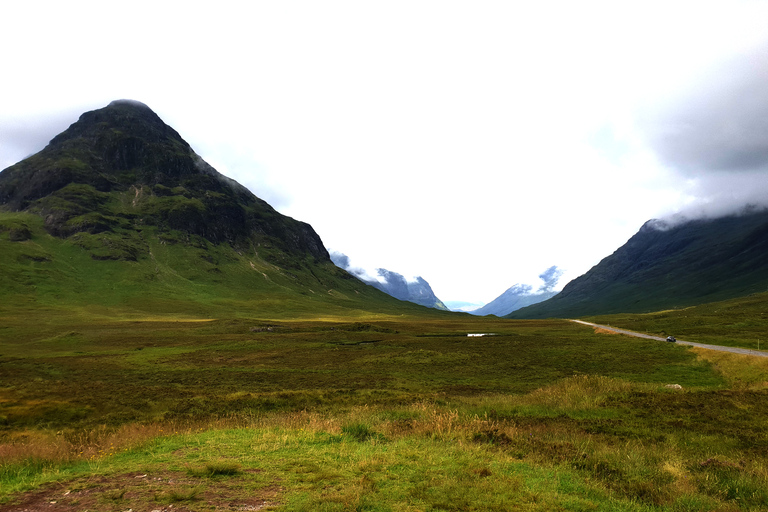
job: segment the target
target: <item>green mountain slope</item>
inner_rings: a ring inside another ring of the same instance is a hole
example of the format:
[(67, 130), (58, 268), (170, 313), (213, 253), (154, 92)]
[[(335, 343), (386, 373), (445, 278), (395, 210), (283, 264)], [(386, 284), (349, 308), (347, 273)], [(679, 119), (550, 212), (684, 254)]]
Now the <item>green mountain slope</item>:
[(144, 104), (119, 100), (102, 109), (85, 113), (68, 129), (54, 138), (44, 150), (0, 172), (0, 289), (6, 306), (23, 296), (37, 304), (60, 305), (72, 304), (121, 305), (144, 311), (181, 311), (220, 307), (245, 307), (251, 315), (254, 308), (267, 308), (274, 317), (326, 309), (405, 309), (409, 307), (366, 285), (333, 264), (319, 236), (308, 224), (283, 216), (244, 187), (214, 170), (172, 129)]
[(765, 291), (768, 285), (768, 210), (754, 213), (713, 219), (691, 221), (672, 227), (656, 221), (649, 221), (624, 245), (585, 274), (566, 285), (561, 293), (546, 301), (511, 313), (507, 318), (573, 317), (628, 312), (639, 313), (684, 307), (743, 296), (753, 293)]

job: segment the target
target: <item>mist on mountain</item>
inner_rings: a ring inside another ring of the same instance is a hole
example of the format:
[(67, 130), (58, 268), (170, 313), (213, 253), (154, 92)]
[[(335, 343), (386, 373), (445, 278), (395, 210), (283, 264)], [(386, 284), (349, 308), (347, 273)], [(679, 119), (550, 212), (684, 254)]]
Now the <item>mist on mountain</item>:
[(382, 268), (377, 268), (372, 272), (352, 265), (349, 257), (345, 254), (335, 251), (330, 252), (331, 261), (337, 266), (345, 270), (362, 281), (400, 300), (411, 302), (432, 308), (448, 310), (444, 303), (437, 298), (428, 282), (419, 276), (408, 279), (399, 273)]
[(709, 219), (697, 219), (675, 224), (657, 220), (648, 221), (630, 240), (583, 275), (569, 282), (560, 293), (543, 302), (512, 312), (508, 318), (574, 318), (591, 315), (621, 313), (644, 313), (668, 309), (677, 309), (699, 304), (729, 299), (765, 291), (768, 281), (768, 260), (764, 257), (768, 250), (768, 209), (750, 210), (738, 214)]
[(535, 290), (533, 285), (518, 283), (509, 288), (498, 297), (486, 305), (468, 312), (477, 316), (491, 315), (504, 316), (527, 306), (539, 303), (552, 297), (558, 293), (556, 289), (558, 282), (564, 271), (556, 266), (551, 266), (538, 276), (542, 282)]

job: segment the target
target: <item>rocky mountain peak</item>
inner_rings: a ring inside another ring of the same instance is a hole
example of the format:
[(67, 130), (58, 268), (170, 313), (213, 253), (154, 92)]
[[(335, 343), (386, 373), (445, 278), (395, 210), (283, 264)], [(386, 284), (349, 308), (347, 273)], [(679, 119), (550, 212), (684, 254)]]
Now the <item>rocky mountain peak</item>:
[[(167, 125), (146, 105), (140, 102), (131, 100), (118, 100), (112, 102), (106, 107), (85, 113), (80, 116), (79, 120), (53, 139), (48, 146), (56, 146), (70, 140), (81, 138), (102, 145), (116, 139), (132, 139), (137, 138), (150, 143), (170, 142), (179, 144), (183, 147), (189, 148), (189, 146), (174, 129)], [(105, 137), (110, 130), (113, 137)]]
[(329, 261), (329, 256), (318, 236), (310, 226), (281, 215), (243, 186), (219, 173), (198, 156), (176, 130), (167, 125), (145, 104), (131, 100), (117, 100), (102, 108), (82, 114), (78, 121), (56, 137), (40, 152), (0, 172), (0, 208), (13, 211), (29, 211), (42, 215), (51, 234), (64, 237), (83, 231), (91, 233), (151, 225), (201, 236), (212, 242), (252, 246), (265, 245), (296, 255), (310, 253), (316, 260)]

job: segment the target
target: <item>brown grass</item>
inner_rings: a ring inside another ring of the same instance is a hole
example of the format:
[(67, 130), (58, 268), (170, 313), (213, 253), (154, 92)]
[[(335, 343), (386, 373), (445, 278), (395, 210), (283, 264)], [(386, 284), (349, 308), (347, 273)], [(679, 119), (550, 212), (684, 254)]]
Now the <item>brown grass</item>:
[(182, 425), (176, 422), (160, 422), (147, 424), (130, 424), (110, 429), (105, 427), (79, 432), (56, 432), (26, 431), (16, 434), (11, 438), (0, 444), (0, 459), (7, 463), (17, 462), (29, 459), (47, 460), (57, 462), (65, 462), (77, 460), (95, 460), (140, 446), (158, 437), (182, 433), (191, 434), (211, 427), (211, 424), (202, 424)]
[(620, 335), (621, 333), (611, 330), (598, 327), (594, 327), (593, 329), (596, 334), (597, 334)]

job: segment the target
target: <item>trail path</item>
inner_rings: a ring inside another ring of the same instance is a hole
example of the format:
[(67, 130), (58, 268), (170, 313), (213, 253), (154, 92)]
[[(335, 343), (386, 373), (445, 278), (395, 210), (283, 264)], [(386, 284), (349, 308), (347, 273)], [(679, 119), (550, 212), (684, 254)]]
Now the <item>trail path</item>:
[[(684, 341), (678, 339), (677, 344), (697, 347), (706, 349), (736, 353), (764, 357), (768, 357), (768, 352), (734, 347), (730, 347), (706, 344)], [(589, 326), (637, 337), (662, 341), (666, 342), (665, 338), (612, 327), (604, 325), (601, 325), (579, 320), (573, 319), (569, 321)]]

